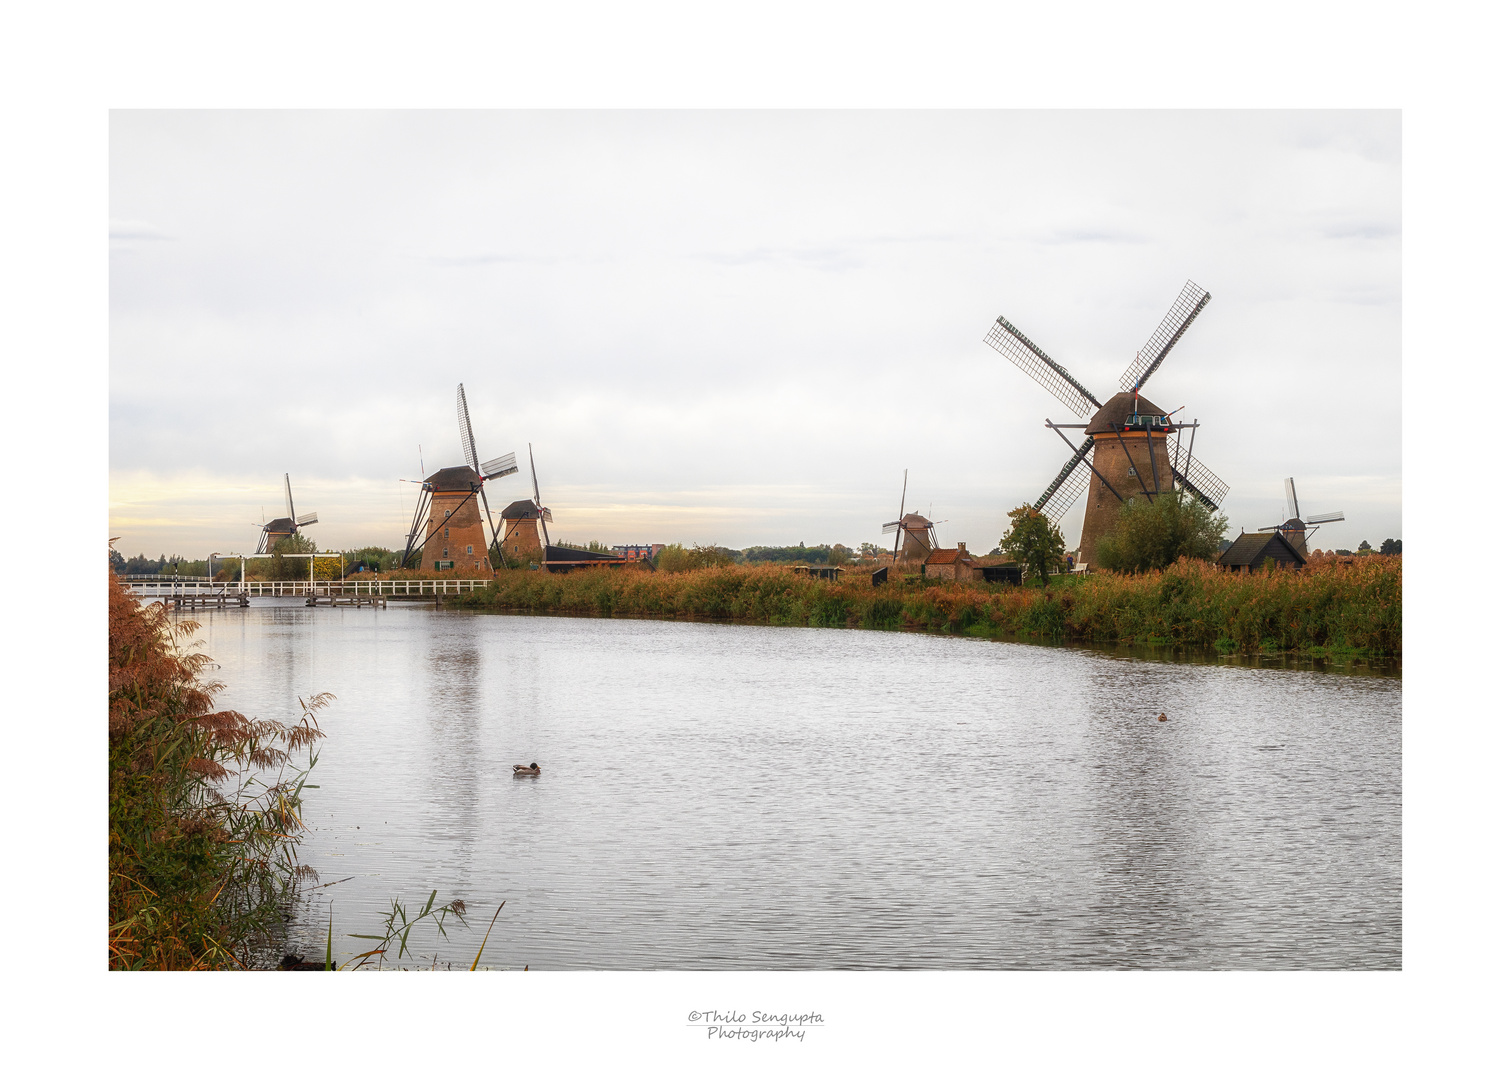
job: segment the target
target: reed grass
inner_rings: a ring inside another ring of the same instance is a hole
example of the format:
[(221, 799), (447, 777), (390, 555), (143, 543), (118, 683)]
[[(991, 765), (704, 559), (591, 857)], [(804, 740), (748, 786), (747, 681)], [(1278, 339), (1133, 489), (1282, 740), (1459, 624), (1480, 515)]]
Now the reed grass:
[[(313, 748), (322, 735), (315, 715), (331, 698), (323, 694), (301, 703), (302, 716), (292, 724), (250, 719), (235, 711), (215, 710), (213, 697), (223, 686), (200, 679), (209, 658), (191, 651), (195, 622), (171, 620), (165, 605), (140, 605), (111, 574), (109, 583), (108, 792), (109, 912), (108, 964), (115, 969), (214, 969), (252, 966), (254, 953), (275, 946), (298, 883), (315, 875), (297, 859), (302, 791), (318, 756)], [(308, 765), (295, 767), (293, 756), (307, 750)]]
[(1376, 556), (1346, 564), (1325, 559), (1300, 571), (1272, 570), (1237, 575), (1205, 562), (1184, 559), (1162, 571), (1052, 578), (1047, 588), (930, 581), (899, 575), (883, 586), (873, 588), (863, 574), (832, 584), (777, 567), (727, 566), (673, 573), (653, 573), (632, 569), (590, 569), (562, 575), (506, 570), (485, 590), (456, 601), (460, 607), (582, 615), (736, 620), (776, 625), (934, 631), (982, 636), (1094, 642), (1148, 642), (1244, 652), (1337, 650), (1399, 656), (1402, 647), (1401, 558)]

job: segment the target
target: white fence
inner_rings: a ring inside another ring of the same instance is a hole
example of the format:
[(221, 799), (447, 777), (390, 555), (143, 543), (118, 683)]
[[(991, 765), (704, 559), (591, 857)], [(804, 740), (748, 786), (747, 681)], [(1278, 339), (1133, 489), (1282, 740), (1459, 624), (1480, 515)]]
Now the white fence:
[(136, 597), (195, 597), (234, 596), (265, 597), (354, 596), (415, 597), (472, 592), (485, 588), (491, 583), (485, 579), (423, 579), (407, 580), (366, 579), (339, 581), (239, 581), (214, 583), (189, 580), (129, 581), (123, 582)]

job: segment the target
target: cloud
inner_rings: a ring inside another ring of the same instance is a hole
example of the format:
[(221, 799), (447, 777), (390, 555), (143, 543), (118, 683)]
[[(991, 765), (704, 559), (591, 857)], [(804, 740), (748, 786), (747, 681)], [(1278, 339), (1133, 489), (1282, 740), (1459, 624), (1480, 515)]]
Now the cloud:
[(481, 254), (469, 256), (426, 256), (425, 261), (432, 265), (446, 267), (469, 267), (502, 264), (544, 264), (557, 261), (549, 257), (541, 256), (506, 254)]
[(1143, 234), (1112, 226), (1091, 226), (1076, 226), (1032, 234), (1030, 238), (1032, 242), (1045, 245), (1107, 244), (1135, 245), (1152, 243), (1151, 238)]
[(109, 228), (109, 238), (113, 241), (170, 241), (176, 238), (146, 221), (110, 219)]

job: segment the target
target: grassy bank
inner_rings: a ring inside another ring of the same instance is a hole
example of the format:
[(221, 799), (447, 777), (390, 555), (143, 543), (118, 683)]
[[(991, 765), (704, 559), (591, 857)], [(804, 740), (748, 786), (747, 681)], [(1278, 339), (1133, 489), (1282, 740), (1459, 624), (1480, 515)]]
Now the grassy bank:
[(1346, 564), (1317, 565), (1300, 572), (1275, 571), (1238, 575), (1186, 560), (1165, 571), (1134, 575), (1101, 574), (1053, 580), (1047, 589), (979, 584), (923, 582), (914, 577), (873, 588), (862, 574), (840, 584), (823, 582), (780, 568), (731, 566), (671, 574), (597, 569), (558, 576), (526, 571), (504, 571), (488, 589), (460, 601), (461, 607), (584, 615), (728, 619), (794, 626), (929, 630), (983, 636), (1106, 643), (1129, 642), (1193, 646), (1236, 652), (1342, 650), (1400, 656), (1402, 639), (1401, 560), (1397, 557), (1375, 557)]

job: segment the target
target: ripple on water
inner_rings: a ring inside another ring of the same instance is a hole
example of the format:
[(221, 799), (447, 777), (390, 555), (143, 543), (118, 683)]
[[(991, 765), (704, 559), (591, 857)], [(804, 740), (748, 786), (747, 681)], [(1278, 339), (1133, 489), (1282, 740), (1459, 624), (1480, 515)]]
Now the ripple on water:
[[(487, 964), (531, 968), (1399, 968), (1401, 960), (1400, 682), (1397, 678), (1167, 662), (1021, 644), (858, 631), (464, 614), (412, 608), (312, 610), (292, 603), (197, 615), (206, 650), (221, 665), (222, 705), (262, 716), (289, 717), (297, 695), (332, 690), (315, 790), (308, 793), (306, 857), (332, 885), (303, 913), (294, 944), (321, 952), (328, 901), (340, 932), (373, 932), (391, 898), (463, 897), (475, 915), (509, 901), (488, 944)], [(419, 937), (424, 955), (470, 964), (482, 931)], [(534, 760), (543, 774), (516, 781), (511, 766)]]

